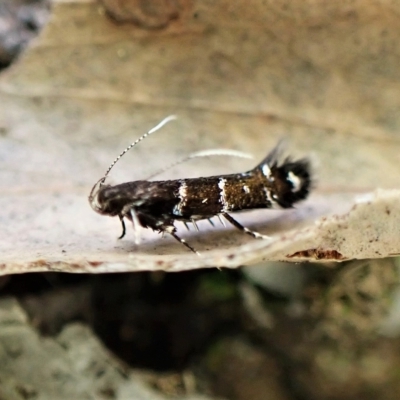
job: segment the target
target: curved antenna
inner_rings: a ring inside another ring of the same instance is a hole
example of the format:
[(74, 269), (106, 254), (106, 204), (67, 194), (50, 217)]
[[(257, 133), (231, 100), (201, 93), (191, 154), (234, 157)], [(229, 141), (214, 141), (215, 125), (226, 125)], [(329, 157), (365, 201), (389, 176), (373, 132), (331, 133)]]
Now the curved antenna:
[(188, 161), (192, 159), (201, 157), (218, 156), (226, 156), (242, 158), (251, 159), (254, 157), (250, 154), (235, 150), (227, 149), (208, 149), (210, 150), (205, 150), (197, 152), (190, 154), (166, 167), (152, 174), (145, 179), (148, 180), (153, 178), (158, 175), (163, 173), (168, 170), (180, 164)]
[(121, 158), (122, 156), (144, 139), (149, 136), (153, 133), (157, 131), (170, 121), (178, 119), (176, 115), (171, 115), (165, 118), (154, 127), (140, 137), (132, 143), (120, 153), (118, 157), (113, 161), (107, 170), (104, 176), (100, 180), (100, 185), (102, 185), (107, 177), (111, 170), (115, 165)]

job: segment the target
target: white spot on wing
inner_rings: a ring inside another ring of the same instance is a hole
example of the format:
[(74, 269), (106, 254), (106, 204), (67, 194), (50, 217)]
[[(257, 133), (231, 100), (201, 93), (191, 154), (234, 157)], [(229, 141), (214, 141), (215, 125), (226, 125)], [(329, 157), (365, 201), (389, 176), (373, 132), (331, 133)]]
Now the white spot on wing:
[(183, 180), (180, 181), (179, 194), (179, 199), (180, 199), (179, 203), (175, 205), (173, 210), (173, 214), (178, 216), (182, 216), (182, 208), (185, 206), (187, 197), (187, 185), (185, 181)]
[(271, 170), (269, 166), (267, 165), (269, 164), (264, 164), (261, 169), (262, 169), (262, 173), (269, 179), (271, 179)]
[(298, 192), (301, 188), (301, 179), (291, 171), (289, 171), (287, 179), (289, 180), (293, 187), (293, 192)]
[(280, 209), (281, 208), (275, 199), (274, 196), (268, 188), (264, 187), (263, 192), (264, 190), (265, 197), (268, 203), (269, 201), (270, 205), (270, 208), (276, 209)]
[(249, 194), (250, 192), (250, 190), (248, 186), (246, 184), (245, 186), (244, 184), (243, 189), (246, 194)]
[(226, 212), (228, 209), (228, 205), (226, 200), (226, 196), (225, 189), (226, 179), (222, 178), (220, 178), (218, 184), (218, 186), (220, 190), (220, 200), (219, 198), (220, 203), (222, 206), (222, 212)]
[(179, 195), (181, 199), (182, 200), (186, 200), (187, 192), (187, 185), (185, 181), (181, 181), (181, 184), (179, 190)]

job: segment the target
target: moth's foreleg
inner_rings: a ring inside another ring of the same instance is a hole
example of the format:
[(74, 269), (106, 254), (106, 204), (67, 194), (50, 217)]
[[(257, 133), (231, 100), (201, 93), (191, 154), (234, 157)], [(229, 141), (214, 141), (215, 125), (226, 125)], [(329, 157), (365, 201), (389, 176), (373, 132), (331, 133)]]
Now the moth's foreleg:
[(125, 236), (126, 232), (126, 228), (124, 220), (124, 217), (121, 215), (119, 215), (119, 218), (121, 222), (122, 226), (122, 233), (118, 238), (118, 239), (122, 239)]
[(264, 239), (271, 239), (270, 237), (251, 230), (247, 228), (242, 225), (227, 213), (222, 213), (222, 216), (229, 222), (234, 226), (240, 230), (246, 233), (255, 238)]
[(129, 219), (132, 221), (133, 228), (135, 240), (135, 244), (139, 244), (140, 242), (140, 234), (142, 227), (142, 226), (138, 217), (137, 213), (133, 207), (130, 208), (123, 212), (125, 213), (119, 215), (119, 218), (121, 222), (122, 228), (122, 233), (118, 239), (121, 239), (125, 236), (126, 232), (126, 228), (124, 220), (124, 215)]
[(200, 253), (197, 251), (191, 246), (183, 239), (179, 237), (176, 233), (176, 228), (173, 226), (167, 226), (162, 230), (168, 233), (178, 241), (190, 250), (199, 256), (200, 256)]
[(134, 232), (135, 242), (136, 245), (140, 244), (140, 239), (141, 239), (140, 235), (142, 228), (139, 218), (134, 208), (132, 208), (130, 209), (130, 213), (132, 220), (133, 228)]

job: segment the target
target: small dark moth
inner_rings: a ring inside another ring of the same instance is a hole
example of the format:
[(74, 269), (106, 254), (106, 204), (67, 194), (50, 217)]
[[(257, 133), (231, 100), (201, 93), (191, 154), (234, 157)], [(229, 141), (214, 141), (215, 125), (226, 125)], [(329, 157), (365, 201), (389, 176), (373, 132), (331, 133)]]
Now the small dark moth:
[(212, 225), (211, 217), (218, 216), (222, 223), (224, 218), (235, 227), (256, 238), (269, 238), (241, 225), (228, 213), (243, 210), (263, 208), (289, 208), (307, 197), (311, 188), (311, 178), (310, 165), (308, 159), (292, 160), (288, 157), (281, 160), (279, 144), (254, 169), (243, 173), (187, 179), (156, 181), (142, 180), (124, 183), (113, 186), (105, 184), (105, 180), (113, 167), (124, 154), (142, 140), (176, 117), (169, 116), (126, 148), (114, 161), (103, 176), (93, 187), (89, 196), (89, 202), (93, 210), (103, 215), (118, 216), (122, 225), (122, 233), (119, 238), (124, 237), (126, 230), (124, 220), (125, 218), (132, 222), (136, 238), (141, 228), (149, 228), (162, 233), (168, 233), (192, 251), (198, 254), (194, 248), (176, 234), (175, 220), (186, 224), (191, 221), (197, 230), (196, 220), (208, 219)]

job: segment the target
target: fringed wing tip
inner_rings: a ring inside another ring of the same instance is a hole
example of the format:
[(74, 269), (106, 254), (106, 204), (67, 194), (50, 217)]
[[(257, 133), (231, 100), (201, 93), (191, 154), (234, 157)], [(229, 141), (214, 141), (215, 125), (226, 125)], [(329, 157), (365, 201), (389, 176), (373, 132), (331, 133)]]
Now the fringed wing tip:
[(296, 159), (291, 156), (287, 156), (286, 147), (287, 141), (282, 138), (261, 163), (257, 166), (270, 181), (275, 195), (275, 199), (281, 207), (286, 208), (292, 207), (298, 202), (307, 198), (314, 185), (312, 174), (312, 170), (311, 161), (307, 158), (302, 158)]

